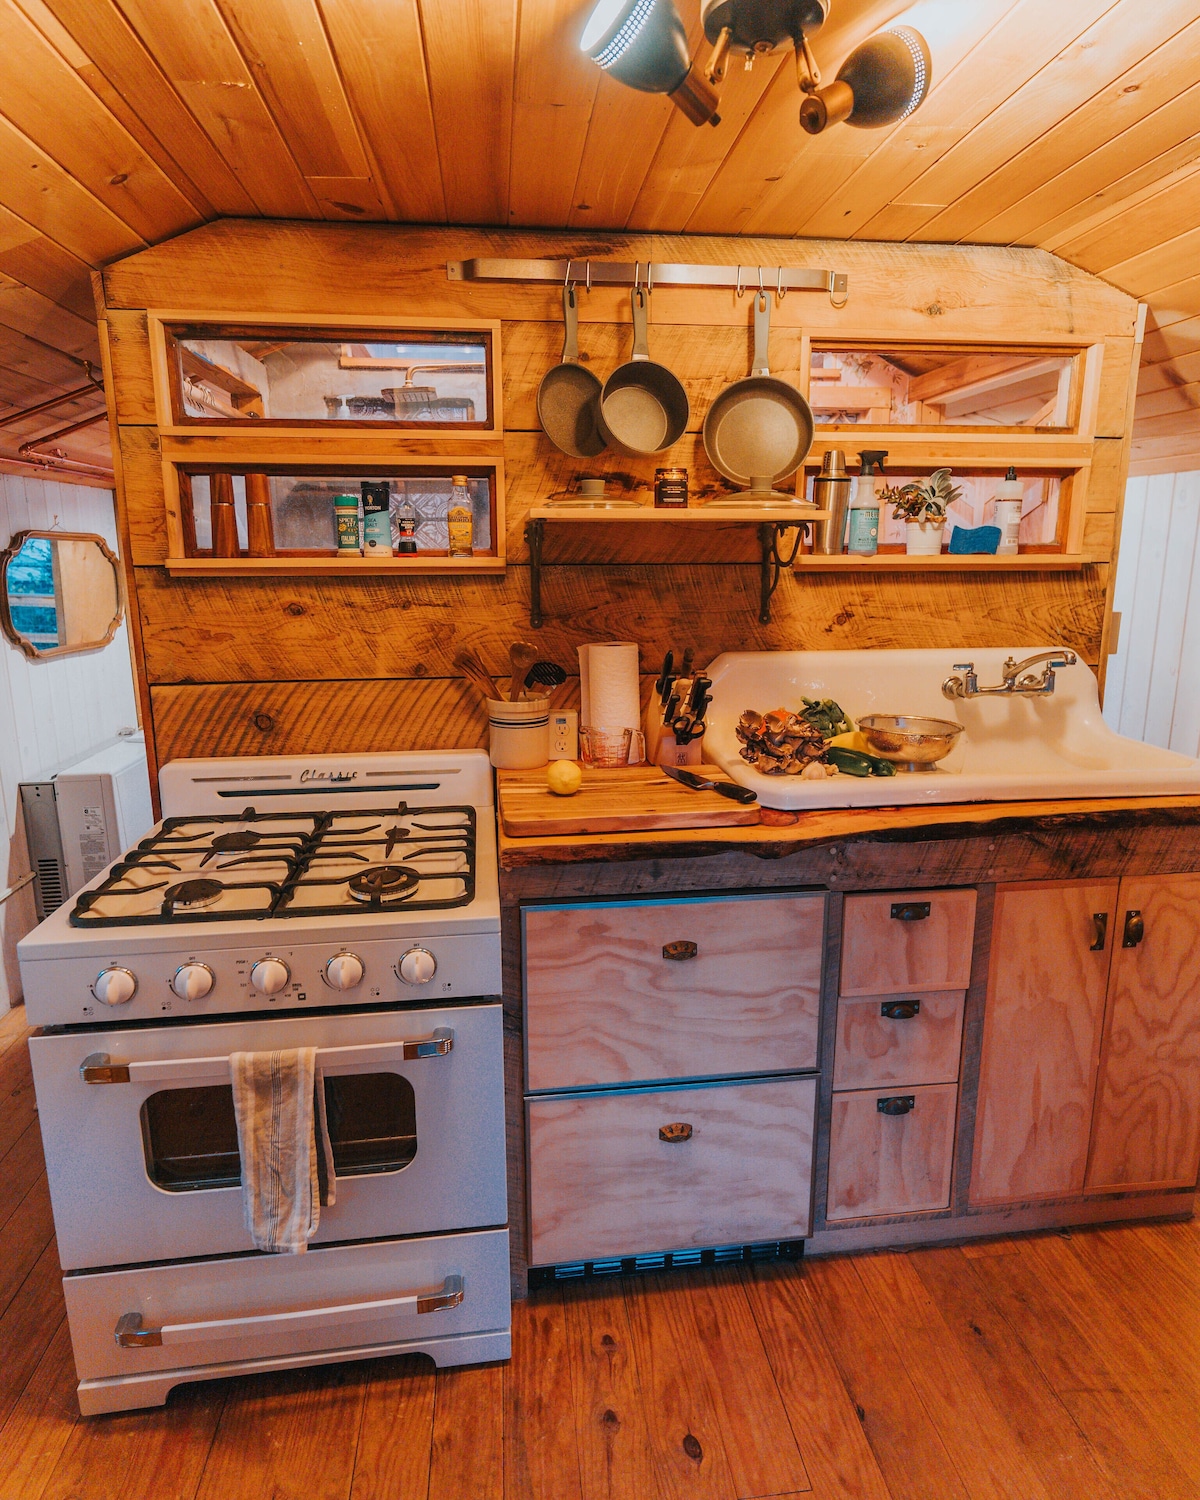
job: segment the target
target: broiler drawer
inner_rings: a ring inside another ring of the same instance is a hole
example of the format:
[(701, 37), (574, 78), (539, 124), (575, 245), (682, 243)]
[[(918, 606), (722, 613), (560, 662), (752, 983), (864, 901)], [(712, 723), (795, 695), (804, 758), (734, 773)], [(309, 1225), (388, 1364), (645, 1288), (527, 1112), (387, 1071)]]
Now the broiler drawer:
[(620, 1257), (686, 1248), (804, 1237), (809, 1231), (816, 1079), (793, 1077), (660, 1089), (528, 1099), (528, 1191), (533, 1265)]
[(844, 905), (840, 992), (844, 996), (871, 996), (923, 990), (967, 990), (970, 980), (976, 896), (974, 889), (946, 890), (847, 895)]
[(825, 902), (819, 892), (781, 895), (533, 907), (524, 909), (527, 1089), (531, 1092), (744, 1073), (801, 1071), (816, 1068)]

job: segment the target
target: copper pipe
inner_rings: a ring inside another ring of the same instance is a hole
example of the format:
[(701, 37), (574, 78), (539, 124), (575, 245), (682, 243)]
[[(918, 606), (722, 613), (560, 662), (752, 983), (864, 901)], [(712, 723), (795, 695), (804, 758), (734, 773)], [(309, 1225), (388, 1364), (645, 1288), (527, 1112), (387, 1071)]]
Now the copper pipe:
[(41, 451), (41, 444), (55, 441), (71, 433), (107, 420), (107, 411), (84, 418), (26, 442), (17, 449), (17, 462), (28, 462), (31, 467), (46, 468), (91, 475), (100, 478), (110, 484), (115, 484), (115, 476), (112, 470), (83, 460), (73, 459), (60, 452), (48, 453)]
[(98, 383), (94, 382), (87, 386), (75, 389), (33, 405), (0, 416), (0, 428), (12, 425), (24, 419), (86, 395), (94, 394), (97, 389), (104, 389)]
[(71, 433), (107, 420), (107, 410), (83, 418), (50, 432), (29, 440), (18, 448), (18, 454), (23, 454), (41, 444), (54, 441)]

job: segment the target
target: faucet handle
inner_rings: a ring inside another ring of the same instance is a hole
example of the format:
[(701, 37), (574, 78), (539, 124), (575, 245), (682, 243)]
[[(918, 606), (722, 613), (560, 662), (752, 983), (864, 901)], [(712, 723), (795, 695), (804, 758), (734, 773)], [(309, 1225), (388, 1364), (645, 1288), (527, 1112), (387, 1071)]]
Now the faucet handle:
[(957, 671), (974, 671), (974, 662), (953, 663), (952, 670)]

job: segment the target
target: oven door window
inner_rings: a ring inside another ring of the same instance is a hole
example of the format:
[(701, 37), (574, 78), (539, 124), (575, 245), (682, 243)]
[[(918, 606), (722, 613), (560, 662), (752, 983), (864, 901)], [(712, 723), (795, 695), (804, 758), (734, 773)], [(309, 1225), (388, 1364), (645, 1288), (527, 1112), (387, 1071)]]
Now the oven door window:
[[(240, 1160), (231, 1088), (227, 1084), (162, 1090), (148, 1097), (142, 1106), (141, 1119), (147, 1173), (153, 1183), (167, 1191), (180, 1192), (236, 1186), (240, 1183)], [(396, 1073), (334, 1075), (324, 1080), (328, 1124), (337, 1178), (397, 1172), (413, 1161), (418, 1147), (414, 1092), (408, 1080)]]

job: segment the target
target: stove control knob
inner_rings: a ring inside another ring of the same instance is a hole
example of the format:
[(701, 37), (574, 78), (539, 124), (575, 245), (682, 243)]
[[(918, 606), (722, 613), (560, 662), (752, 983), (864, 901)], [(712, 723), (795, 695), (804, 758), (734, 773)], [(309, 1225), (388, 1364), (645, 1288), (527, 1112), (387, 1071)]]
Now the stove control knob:
[(92, 985), (92, 991), (96, 999), (109, 1006), (119, 1006), (129, 1002), (137, 991), (137, 979), (133, 972), (123, 967), (112, 967), (101, 971)]
[(289, 967), (281, 960), (268, 958), (256, 962), (251, 968), (250, 977), (253, 987), (263, 994), (270, 996), (280, 993), (289, 983), (291, 977)]
[(193, 962), (181, 966), (177, 969), (170, 982), (170, 987), (179, 998), (189, 1001), (198, 1000), (207, 996), (213, 988), (215, 981), (214, 973), (207, 964)]
[(362, 980), (364, 975), (364, 966), (362, 960), (354, 954), (344, 953), (333, 956), (325, 965), (324, 976), (327, 983), (336, 990), (345, 991), (355, 988)]
[(433, 954), (421, 947), (414, 947), (403, 954), (396, 967), (397, 976), (404, 982), (411, 985), (424, 985), (434, 977), (438, 965)]

